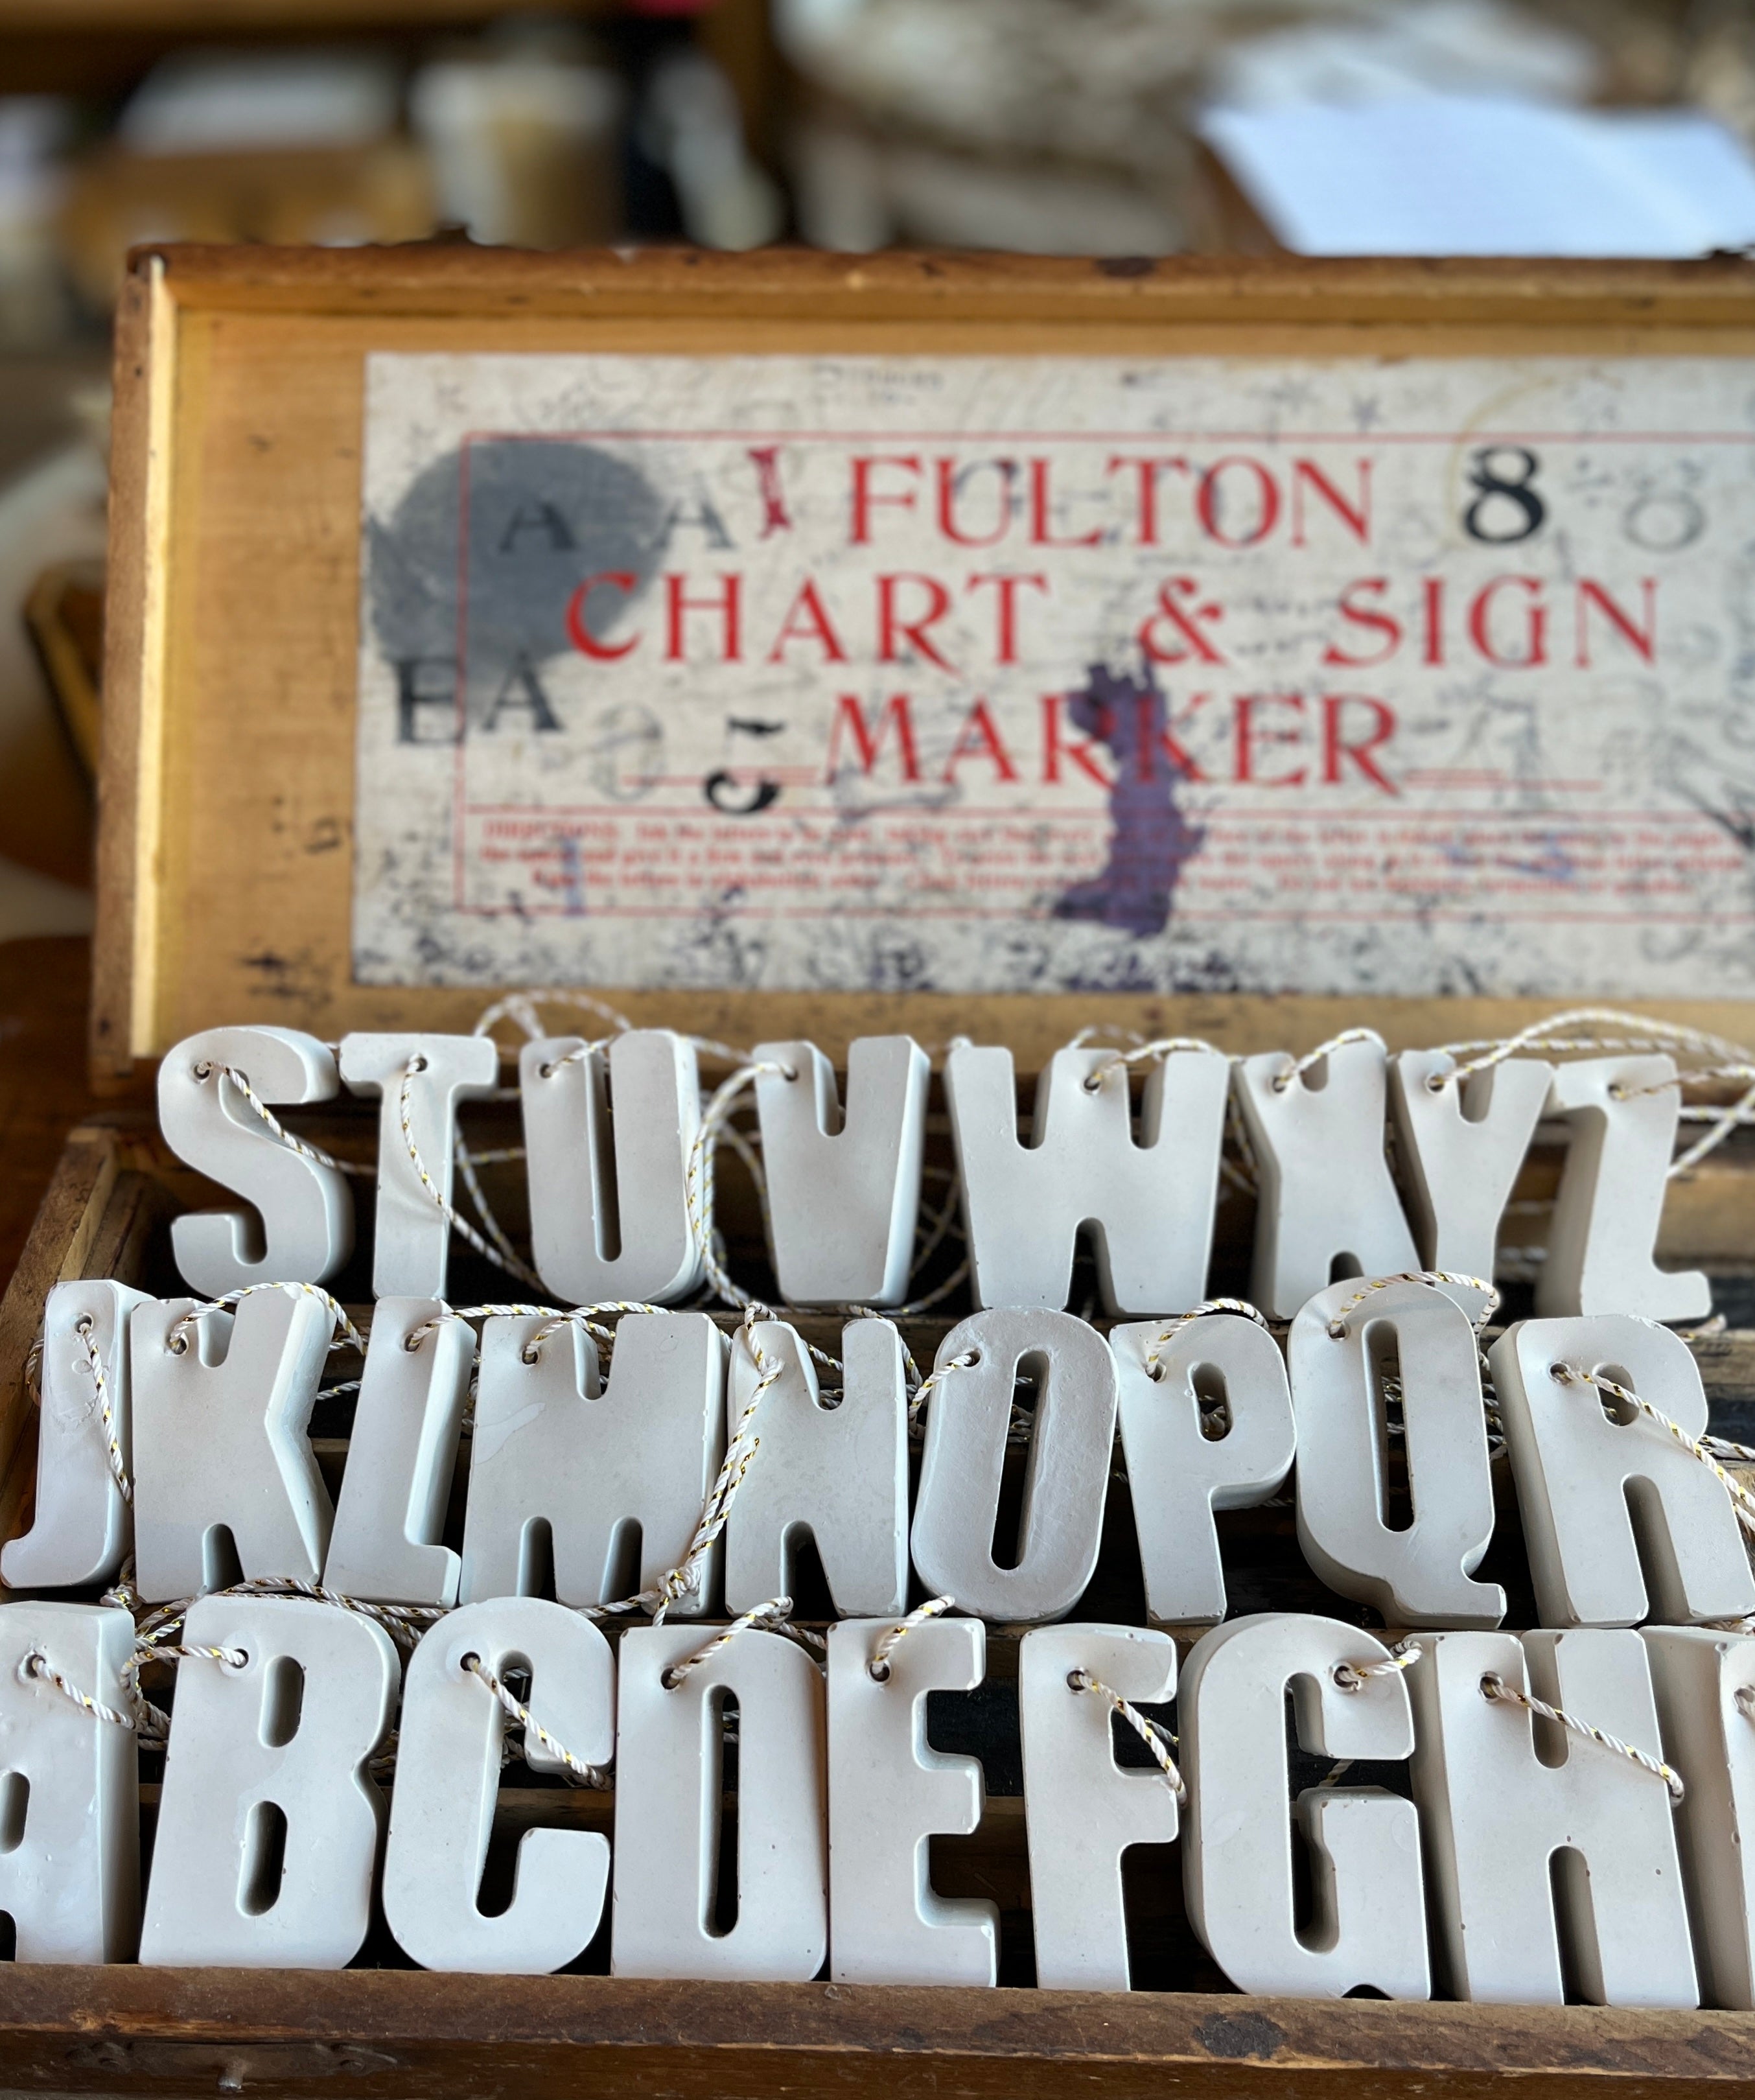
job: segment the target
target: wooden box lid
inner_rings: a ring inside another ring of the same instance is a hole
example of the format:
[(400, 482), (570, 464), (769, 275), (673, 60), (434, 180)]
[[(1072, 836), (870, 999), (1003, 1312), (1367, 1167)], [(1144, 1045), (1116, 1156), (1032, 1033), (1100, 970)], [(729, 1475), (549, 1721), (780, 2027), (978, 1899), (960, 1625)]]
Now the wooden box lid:
[[(808, 1034), (836, 1052), (854, 1034), (904, 1029), (934, 1044), (959, 1031), (1012, 1042), (1027, 1064), (1090, 1021), (1215, 1036), (1234, 1049), (1298, 1045), (1365, 1018), (1402, 1043), (1490, 1034), (1591, 990), (1735, 1035), (1751, 989), (1739, 768), (1723, 710), (1738, 694), (1736, 614), (1695, 618), (1693, 598), (1751, 536), (1748, 412), (1716, 428), (1717, 395), (1755, 349), (1755, 266), (1735, 259), (1679, 265), (1178, 261), (1134, 263), (772, 253), (739, 258), (677, 251), (547, 256), (439, 245), (373, 251), (167, 248), (134, 256), (119, 314), (93, 1061), (99, 1082), (125, 1086), (184, 1033), (221, 1022), (267, 1021), (314, 1030), (463, 1026), (509, 984), (523, 893), (486, 886), (476, 955), (452, 929), (424, 949), (418, 888), (365, 975), (354, 888), (365, 813), (381, 862), (399, 805), (394, 765), (359, 758), (364, 456), (388, 399), (405, 449), (421, 432), (368, 360), (504, 355), (704, 361), (754, 358), (880, 362), (919, 390), (936, 366), (1015, 379), (1021, 360), (1103, 368), (1110, 400), (1130, 372), (1208, 389), (1190, 436), (1167, 408), (1107, 439), (1074, 388), (1071, 436), (1030, 412), (982, 435), (959, 408), (905, 444), (891, 416), (877, 449), (920, 461), (868, 485), (888, 522), (932, 503), (933, 460), (981, 437), (1004, 473), (1016, 545), (983, 549), (972, 523), (895, 558), (967, 597), (973, 576), (1010, 574), (1017, 619), (1075, 566), (1085, 536), (1050, 482), (1065, 443), (1122, 451), (1112, 540), (1139, 589), (1122, 620), (1135, 696), (1162, 687), (1168, 710), (1204, 702), (1216, 729), (1188, 774), (1180, 901), (1192, 900), (1178, 960), (1099, 882), (1044, 891), (1027, 858), (985, 939), (977, 912), (946, 948), (888, 845), (892, 951), (864, 947), (871, 920), (827, 921), (702, 964), (646, 968), (672, 920), (628, 921), (582, 964), (566, 924), (526, 943), (636, 1018), (742, 1042)], [(1060, 820), (1037, 792), (1056, 767), (1083, 846), (1122, 882), (1118, 790), (1063, 746), (1093, 751), (1088, 707), (1044, 759), (1038, 721), (1014, 805), (992, 748), (921, 758), (911, 834), (875, 786), (899, 751), (884, 707), (922, 667), (919, 647), (836, 653), (809, 607), (785, 638), (751, 585), (748, 654), (825, 668), (866, 836), (949, 856), (947, 795), (989, 820), (957, 865), (1000, 867), (994, 813), (1040, 829)], [(755, 798), (761, 753), (730, 715), (717, 673), (657, 660), (659, 596), (650, 598), (652, 707), (700, 704), (725, 724), (729, 801)], [(1213, 675), (1171, 620), (1155, 671), (1135, 642), (1187, 568), (1193, 588), (1238, 593)], [(1228, 433), (1214, 406), (1242, 370), (1315, 376), (1330, 396)], [(1251, 640), (1325, 533), (1321, 634), (1308, 600), (1298, 664)], [(1507, 377), (1444, 442), (1442, 386), (1416, 433), (1421, 376), (1461, 360)], [(1551, 749), (1527, 779), (1504, 755), (1561, 704), (1598, 739), (1574, 778)], [(1442, 544), (1392, 484), (1391, 443), (1414, 435), (1445, 510)], [(1420, 695), (1384, 793), (1372, 782), (1374, 708)], [(1078, 683), (1086, 665), (1030, 660), (1027, 633), (1004, 672), (1034, 714), (1038, 682)], [(995, 690), (1004, 638), (937, 693), (961, 711)], [(1519, 446), (1541, 456), (1541, 542), (1519, 534)], [(1385, 438), (1373, 402), (1334, 391), (1365, 360), (1398, 393)], [(1444, 589), (1444, 664), (1418, 661), (1430, 586)], [(1531, 862), (1537, 836), (1573, 870), (1556, 925), (1554, 867)], [(1537, 383), (1545, 360), (1567, 360), (1574, 390), (1559, 404)], [(580, 619), (601, 642), (618, 607), (614, 581)], [(695, 757), (692, 805), (736, 844), (753, 836), (703, 803)], [(809, 873), (787, 877), (793, 925), (813, 907)], [(1623, 857), (1602, 877), (1580, 842), (1595, 837)], [(778, 812), (835, 813), (818, 784)], [(1315, 421), (1308, 472), (1294, 457), (1299, 419)], [(1593, 766), (1638, 787), (1627, 809)], [(1369, 867), (1347, 871), (1356, 818)], [(1352, 527), (1377, 472), (1370, 532)], [(1390, 617), (1402, 660), (1379, 668)], [(1049, 464), (1026, 479), (1030, 439)], [(1669, 422), (1637, 427), (1655, 399)]]

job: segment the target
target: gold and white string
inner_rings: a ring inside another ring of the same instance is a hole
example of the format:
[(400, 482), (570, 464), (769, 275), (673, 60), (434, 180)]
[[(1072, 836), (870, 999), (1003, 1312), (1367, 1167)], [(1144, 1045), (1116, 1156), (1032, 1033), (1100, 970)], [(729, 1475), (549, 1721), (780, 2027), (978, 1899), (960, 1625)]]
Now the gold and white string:
[(95, 1338), (95, 1321), (93, 1316), (86, 1312), (76, 1320), (74, 1330), (86, 1352), (89, 1372), (94, 1382), (107, 1460), (113, 1480), (124, 1502), (131, 1505), (134, 1496), (121, 1449), (106, 1370)]
[(1466, 1288), (1483, 1293), (1485, 1303), (1472, 1321), (1478, 1339), (1501, 1302), (1501, 1293), (1491, 1281), (1478, 1277), (1449, 1272), (1426, 1270), (1384, 1275), (1361, 1282), (1354, 1293), (1340, 1305), (1328, 1322), (1327, 1332), (1331, 1339), (1345, 1339), (1349, 1318), (1374, 1293), (1400, 1283), (1423, 1284), (1439, 1289), (1447, 1286)]
[(341, 1301), (320, 1286), (291, 1281), (254, 1284), (191, 1307), (172, 1322), (167, 1332), (166, 1346), (170, 1354), (181, 1357), (187, 1351), (190, 1326), (213, 1312), (231, 1310), (251, 1296), (271, 1291), (305, 1295), (327, 1307), (341, 1333), (329, 1343), (332, 1350), (350, 1347), (364, 1355), (367, 1340)]
[(868, 1674), (876, 1683), (888, 1682), (891, 1674), (890, 1658), (902, 1642), (919, 1626), (954, 1608), (954, 1599), (946, 1594), (928, 1599), (881, 1633), (875, 1643), (867, 1665)]
[[(1720, 1453), (1711, 1447), (1721, 1440), (1697, 1438), (1637, 1392), (1597, 1371), (1562, 1361), (1550, 1365), (1550, 1374), (1558, 1383), (1589, 1388), (1631, 1408), (1669, 1434), (1684, 1449), (1710, 1471), (1726, 1490), (1737, 1517), (1744, 1531), (1755, 1538), (1755, 1495), (1720, 1462)], [(1731, 1456), (1751, 1456), (1745, 1446), (1721, 1445), (1721, 1449)]]
[(1129, 1701), (1088, 1670), (1076, 1668), (1068, 1674), (1068, 1687), (1076, 1692), (1090, 1692), (1100, 1695), (1146, 1745), (1180, 1805), (1185, 1806), (1188, 1797), (1186, 1784), (1171, 1753), (1175, 1740)]
[(1334, 1682), (1341, 1691), (1353, 1694), (1363, 1690), (1370, 1679), (1395, 1675), (1409, 1670), (1420, 1660), (1424, 1652), (1421, 1643), (1410, 1638), (1398, 1643), (1383, 1658), (1360, 1662), (1347, 1660), (1337, 1664), (1331, 1673)]
[(1508, 1683), (1497, 1672), (1487, 1672), (1480, 1678), (1480, 1695), (1489, 1702), (1515, 1705), (1626, 1759), (1665, 1784), (1673, 1805), (1680, 1805), (1686, 1796), (1682, 1777), (1669, 1765), (1607, 1732)]
[(478, 1653), (471, 1652), (461, 1657), (460, 1670), (475, 1677), (496, 1700), (509, 1719), (524, 1732), (527, 1762), (528, 1741), (533, 1737), (549, 1755), (561, 1762), (570, 1781), (585, 1787), (604, 1791), (614, 1784), (609, 1771), (579, 1758), (536, 1719), (530, 1710), (485, 1663)]

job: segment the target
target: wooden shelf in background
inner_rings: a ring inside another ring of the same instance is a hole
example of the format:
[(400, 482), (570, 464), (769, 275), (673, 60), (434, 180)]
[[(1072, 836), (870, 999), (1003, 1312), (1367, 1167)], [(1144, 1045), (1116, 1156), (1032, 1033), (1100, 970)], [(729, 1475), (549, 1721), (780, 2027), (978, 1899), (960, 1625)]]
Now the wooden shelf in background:
[[(157, 37), (195, 33), (224, 35), (304, 29), (349, 31), (379, 28), (442, 27), (531, 11), (527, 0), (0, 0), (0, 37), (100, 32)], [(619, 0), (553, 0), (547, 12), (601, 14), (615, 11)]]

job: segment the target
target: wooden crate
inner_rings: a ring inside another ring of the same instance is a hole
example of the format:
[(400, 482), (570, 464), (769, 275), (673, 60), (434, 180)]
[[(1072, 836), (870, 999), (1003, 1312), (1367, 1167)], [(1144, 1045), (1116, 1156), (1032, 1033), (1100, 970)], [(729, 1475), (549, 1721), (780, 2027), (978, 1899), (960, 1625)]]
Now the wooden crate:
[[(472, 991), (353, 983), (348, 946), (363, 355), (370, 350), (1058, 351), (1149, 355), (1755, 351), (1755, 267), (1735, 260), (1686, 266), (1250, 262), (1103, 263), (894, 256), (515, 255), (440, 246), (378, 252), (168, 249), (135, 258), (120, 313), (92, 1069), (104, 1088), (139, 1093), (160, 1056), (185, 1033), (225, 1022), (279, 1021), (333, 1038), (351, 1028), (469, 1026), (482, 1000)], [(991, 1694), (943, 1746), (980, 1749), (990, 1762), (989, 1815), (973, 1838), (934, 1846), (934, 1882), (1001, 1904), (1004, 1985), (999, 1992), (635, 1983), (591, 1972), (535, 1979), (434, 1976), (411, 1970), (377, 1933), (359, 1969), (315, 1978), (274, 1971), (0, 1968), (0, 2085), (20, 2091), (224, 2093), (496, 2095), (514, 2085), (695, 2097), (889, 2087), (924, 2094), (1314, 2091), (1411, 2093), (1441, 2080), (1460, 2096), (1518, 2081), (1552, 2089), (1691, 2090), (1755, 2076), (1755, 2015), (1275, 2001), (1232, 1992), (1188, 1932), (1173, 1856), (1143, 1850), (1131, 1872), (1140, 1991), (1124, 1996), (1020, 1989), (1030, 1974), (1021, 1801), (1004, 1775), (1014, 1640), (990, 1643)], [(837, 1059), (856, 1035), (904, 1029), (933, 1043), (959, 1030), (1012, 1044), (1025, 1072), (1087, 1022), (1206, 1035), (1231, 1052), (1296, 1047), (1365, 1020), (1397, 1047), (1501, 1033), (1551, 1008), (1546, 1000), (1299, 999), (624, 992), (601, 986), (637, 1021), (731, 1039), (809, 1035)], [(148, 1123), (121, 1108), (74, 1134), (0, 1314), (0, 1527), (9, 1536), (29, 1519), (37, 1439), (23, 1369), (47, 1289), (62, 1277), (112, 1275), (170, 1294), (166, 1220), (215, 1193), (168, 1158)], [(1701, 1263), (1746, 1297), (1755, 1264), (1754, 1143), (1737, 1140), (1672, 1193), (1662, 1253)], [(1283, 1508), (1221, 1519), (1235, 1594), (1254, 1608), (1316, 1607), (1363, 1622), (1304, 1568)], [(1721, 1429), (1755, 1434), (1755, 1334), (1697, 1343)], [(1125, 1490), (1115, 1494), (1087, 1617), (1141, 1615)], [(605, 1824), (606, 1801), (524, 1782), (502, 1789), (496, 1846), (544, 1815)], [(1215, 1288), (1241, 1288), (1250, 1213), (1235, 1195), (1223, 1207)], [(371, 1155), (373, 1120), (364, 1104), (299, 1128), (359, 1158)], [(1704, 998), (1653, 1010), (1736, 1035), (1744, 1006)], [(739, 1273), (756, 1280), (753, 1215), (727, 1168)], [(1489, 1569), (1530, 1606), (1514, 1524)], [(345, 1455), (345, 1418), (324, 1413), (312, 1427), (332, 1479)], [(459, 1249), (452, 1294), (460, 1301), (502, 1295)], [(1533, 1158), (1521, 1193), (1552, 1193), (1553, 1154)], [(931, 1352), (945, 1323), (906, 1323), (917, 1355)], [(342, 1294), (365, 1295), (358, 1256)]]
[[(1511, 2080), (1548, 2089), (1687, 2093), (1755, 2077), (1755, 2014), (1281, 2000), (1234, 1993), (1195, 1940), (1183, 1911), (1175, 1847), (1138, 1847), (1127, 1865), (1135, 1991), (1127, 1995), (1039, 1992), (1030, 1987), (1029, 1895), (1016, 1732), (1016, 1638), (1001, 1630), (990, 1639), (988, 1683), (968, 1701), (934, 1694), (928, 1720), (937, 1746), (982, 1756), (990, 1786), (984, 1822), (970, 1838), (933, 1841), (933, 1880), (942, 1893), (990, 1896), (1001, 1908), (1001, 1988), (996, 1992), (813, 1984), (732, 1986), (611, 1979), (603, 1932), (571, 1973), (537, 1979), (433, 1975), (411, 1969), (377, 1923), (355, 1968), (319, 1977), (283, 1971), (0, 1966), (0, 2059), (9, 2091), (298, 2093), (319, 2077), (329, 2090), (388, 2096), (496, 2096), (518, 2080), (537, 2089), (672, 2096), (883, 2089), (921, 2094), (1072, 2094), (1099, 2082), (1118, 2091), (1415, 2093), (1435, 2078), (1466, 2094)], [(0, 1315), (0, 1536), (29, 1523), (37, 1427), (24, 1369), (46, 1290), (69, 1276), (112, 1275), (165, 1295), (179, 1289), (168, 1257), (168, 1220), (219, 1193), (172, 1160), (145, 1118), (122, 1112), (73, 1132)], [(1299, 1555), (1290, 1507), (1225, 1513), (1219, 1520), (1234, 1607), (1320, 1611), (1363, 1625), (1374, 1615), (1325, 1590)], [(488, 1873), (505, 1873), (518, 1833), (538, 1820), (611, 1828), (612, 1798), (522, 1775), (502, 1786)], [(1076, 1617), (1140, 1621), (1144, 1606), (1126, 1489), (1113, 1485), (1099, 1571)], [(1734, 1332), (1695, 1342), (1719, 1428), (1746, 1437), (1755, 1423), (1755, 1333)], [(1533, 1612), (1514, 1502), (1500, 1467), (1501, 1520), (1483, 1576), (1506, 1585), (1514, 1626), (1531, 1624)], [(346, 1410), (320, 1401), (312, 1439), (333, 1489), (346, 1454)], [(312, 1127), (337, 1150), (369, 1153), (374, 1124), (364, 1113)], [(903, 1325), (917, 1356), (929, 1356), (949, 1323), (924, 1319)], [(1294, 1787), (1317, 1783), (1323, 1762), (1294, 1752)], [(142, 1788), (143, 1832), (149, 1842), (157, 1796), (150, 1760)], [(465, 1455), (447, 1536), (461, 1535)], [(813, 1318), (805, 1331), (832, 1346), (838, 1323)]]

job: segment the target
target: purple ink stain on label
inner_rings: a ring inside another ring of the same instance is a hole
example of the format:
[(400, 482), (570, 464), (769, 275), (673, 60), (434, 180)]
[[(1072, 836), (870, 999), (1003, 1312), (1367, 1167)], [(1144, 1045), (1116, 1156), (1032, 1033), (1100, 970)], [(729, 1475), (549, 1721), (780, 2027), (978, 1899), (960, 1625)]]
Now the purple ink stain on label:
[(1205, 842), (1205, 827), (1190, 823), (1175, 801), (1181, 776), (1167, 739), (1166, 703), (1148, 666), (1140, 679), (1100, 664), (1089, 667), (1087, 686), (1066, 695), (1067, 717), (1080, 731), (1105, 746), (1115, 763), (1109, 805), (1113, 827), (1106, 866), (1096, 876), (1067, 889), (1053, 908), (1056, 918), (1089, 920), (1141, 938), (1162, 933), (1170, 919), (1181, 872)]

